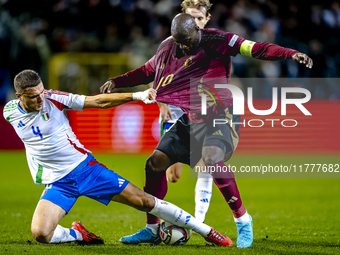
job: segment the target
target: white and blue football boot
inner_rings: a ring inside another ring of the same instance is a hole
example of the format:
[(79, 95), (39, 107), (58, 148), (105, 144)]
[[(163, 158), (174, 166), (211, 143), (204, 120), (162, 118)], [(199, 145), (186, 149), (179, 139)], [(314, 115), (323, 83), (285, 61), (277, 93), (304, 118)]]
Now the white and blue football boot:
[(237, 230), (237, 235), (238, 233), (237, 240), (237, 247), (240, 248), (246, 248), (251, 247), (251, 246), (253, 242), (253, 222), (251, 217), (249, 214), (250, 220), (251, 221), (243, 222), (236, 222)]

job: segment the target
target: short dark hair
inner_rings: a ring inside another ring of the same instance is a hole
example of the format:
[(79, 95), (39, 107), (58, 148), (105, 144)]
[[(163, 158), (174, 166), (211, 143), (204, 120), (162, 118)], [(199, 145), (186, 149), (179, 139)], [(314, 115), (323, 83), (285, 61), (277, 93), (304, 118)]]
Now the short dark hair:
[(171, 29), (171, 33), (174, 38), (177, 37), (189, 36), (197, 27), (198, 30), (198, 27), (194, 19), (191, 15), (183, 13), (179, 13), (181, 14), (176, 15), (172, 21)]
[(14, 81), (14, 87), (16, 91), (16, 92), (20, 92), (25, 89), (29, 87), (34, 87), (38, 85), (42, 82), (40, 76), (35, 71), (31, 70), (23, 70), (15, 76)]

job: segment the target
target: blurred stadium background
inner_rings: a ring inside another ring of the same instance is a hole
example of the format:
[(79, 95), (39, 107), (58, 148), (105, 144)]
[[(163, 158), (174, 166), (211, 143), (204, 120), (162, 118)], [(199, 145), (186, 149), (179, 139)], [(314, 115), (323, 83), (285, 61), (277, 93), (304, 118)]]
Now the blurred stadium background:
[[(15, 75), (22, 70), (29, 68), (39, 72), (47, 89), (56, 89), (82, 94), (91, 95), (99, 93), (99, 88), (109, 77), (113, 77), (138, 67), (146, 62), (155, 53), (160, 42), (169, 36), (170, 24), (174, 15), (180, 12), (180, 0), (153, 1), (149, 0), (36, 0), (32, 1), (10, 0), (1, 0), (0, 12), (0, 101), (1, 109), (6, 102), (15, 97), (12, 82)], [(267, 110), (271, 104), (267, 102), (272, 96), (272, 87), (292, 86), (277, 82), (277, 78), (304, 78), (292, 84), (310, 90), (313, 99), (305, 106), (312, 108), (313, 117), (305, 120), (297, 128), (241, 128), (241, 141), (237, 153), (248, 152), (293, 152), (338, 153), (340, 149), (337, 131), (339, 120), (331, 116), (339, 116), (340, 82), (337, 78), (340, 70), (340, 55), (338, 48), (340, 41), (340, 1), (309, 1), (273, 0), (232, 0), (230, 1), (212, 1), (211, 19), (207, 26), (237, 33), (247, 39), (256, 41), (269, 42), (296, 49), (309, 55), (314, 61), (314, 69), (310, 70), (292, 61), (269, 62), (256, 60), (240, 55), (232, 59), (232, 83), (237, 84), (246, 92), (245, 88), (250, 86), (254, 87), (255, 106)], [(156, 105), (148, 106), (136, 103), (131, 103), (111, 110), (103, 111), (96, 110), (70, 114), (70, 119), (76, 133), (85, 146), (94, 151), (139, 153), (152, 151), (159, 139), (158, 109)], [(15, 135), (11, 127), (1, 118), (1, 133), (6, 135), (0, 145), (0, 149), (22, 149), (23, 145)], [(299, 120), (304, 117), (292, 108), (289, 117)], [(247, 82), (247, 78), (268, 79), (275, 82)], [(133, 90), (145, 89), (146, 85), (133, 88)], [(143, 128), (137, 127), (136, 123), (144, 123)], [(118, 92), (132, 89), (119, 89)], [(324, 131), (326, 125), (329, 131)], [(275, 117), (281, 118), (279, 113)]]
[[(254, 106), (259, 109), (269, 109), (271, 105), (272, 87), (296, 86), (306, 88), (311, 92), (312, 100), (304, 105), (313, 115), (305, 116), (294, 106), (288, 106), (287, 116), (280, 116), (280, 107), (268, 118), (275, 119), (296, 119), (299, 124), (294, 128), (284, 128), (279, 124), (272, 129), (268, 124), (260, 128), (241, 127), (241, 137), (239, 146), (229, 163), (237, 165), (284, 164), (339, 164), (340, 142), (339, 130), (340, 122), (340, 51), (340, 1), (266, 0), (240, 0), (212, 1), (211, 19), (208, 27), (234, 32), (250, 40), (274, 43), (296, 49), (309, 55), (314, 61), (313, 70), (308, 69), (292, 61), (268, 62), (255, 60), (240, 55), (232, 59), (233, 69), (232, 83), (236, 84), (246, 92), (247, 87), (252, 86), (254, 90)], [(47, 89), (55, 89), (89, 95), (97, 94), (101, 85), (109, 78), (133, 69), (145, 63), (155, 53), (160, 42), (169, 36), (170, 22), (179, 11), (181, 0), (0, 0), (0, 111), (7, 101), (14, 98), (13, 77), (23, 69), (32, 69), (39, 72)], [(339, 254), (339, 173), (331, 173), (323, 179), (306, 179), (317, 175), (300, 175), (303, 179), (286, 179), (293, 176), (274, 175), (274, 179), (265, 179), (265, 175), (237, 179), (246, 206), (254, 218), (255, 238), (254, 247), (246, 250), (233, 249), (232, 254)], [(38, 188), (32, 183), (24, 153), (24, 147), (12, 128), (4, 119), (0, 117), (0, 195), (0, 247), (0, 253), (21, 254), (27, 251), (34, 255), (42, 251), (47, 254), (84, 254), (114, 253), (119, 254), (145, 253), (152, 254), (173, 254), (174, 250), (169, 247), (122, 247), (118, 240), (121, 236), (133, 233), (144, 226), (145, 215), (130, 208), (116, 204), (108, 209), (88, 199), (80, 200), (61, 224), (67, 226), (73, 221), (83, 220), (95, 232), (103, 235), (108, 244), (103, 247), (43, 246), (34, 241), (30, 232), (31, 217), (43, 187)], [(81, 142), (102, 162), (140, 187), (144, 184), (143, 164), (159, 140), (159, 112), (157, 104), (147, 105), (137, 102), (132, 102), (113, 109), (101, 110), (89, 110), (69, 113), (70, 123)], [(236, 231), (228, 206), (215, 186), (214, 193), (206, 220), (207, 224), (218, 226), (235, 241)], [(192, 213), (194, 209), (194, 180), (190, 180), (191, 175), (185, 169), (179, 185), (170, 185), (166, 199), (175, 203)], [(195, 254), (199, 253), (214, 254), (225, 251), (218, 247), (204, 246), (199, 236), (193, 236), (187, 245), (176, 253)], [(264, 119), (269, 117), (251, 115), (246, 105), (245, 119)], [(139, 86), (133, 90), (144, 90), (147, 86)], [(293, 82), (288, 84), (283, 82), (287, 77)]]

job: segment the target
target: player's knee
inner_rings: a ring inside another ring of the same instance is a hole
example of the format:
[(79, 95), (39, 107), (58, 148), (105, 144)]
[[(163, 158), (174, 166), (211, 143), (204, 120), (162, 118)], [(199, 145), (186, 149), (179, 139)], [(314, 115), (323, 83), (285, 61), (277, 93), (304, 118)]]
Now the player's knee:
[(154, 166), (151, 159), (150, 158), (152, 157), (149, 157), (146, 162), (145, 166), (145, 170), (148, 171), (154, 171)]
[(216, 158), (212, 155), (208, 154), (210, 155), (203, 155), (203, 161), (205, 166), (211, 166), (217, 163), (219, 161), (216, 161)]
[(34, 239), (40, 243), (49, 243), (51, 238), (51, 232), (45, 229), (41, 228), (31, 228), (31, 231)]
[[(211, 166), (224, 159), (225, 153), (220, 147), (214, 146), (208, 146), (203, 148), (202, 156), (203, 162), (205, 166)], [(221, 142), (220, 146), (222, 146), (223, 143)]]
[(146, 172), (147, 171), (157, 172), (161, 172), (165, 170), (161, 168), (155, 159), (153, 155), (152, 155), (147, 159), (145, 167)]
[(155, 150), (151, 156), (147, 159), (145, 168), (147, 172), (148, 171), (161, 172), (165, 172), (167, 168), (173, 164), (169, 158), (166, 154), (158, 150)]

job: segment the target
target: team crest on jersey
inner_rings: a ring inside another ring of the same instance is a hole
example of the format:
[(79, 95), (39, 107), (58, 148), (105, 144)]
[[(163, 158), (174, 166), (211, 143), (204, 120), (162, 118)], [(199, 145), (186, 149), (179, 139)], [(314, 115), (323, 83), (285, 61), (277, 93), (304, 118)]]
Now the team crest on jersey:
[(184, 66), (188, 66), (192, 64), (192, 57), (188, 57), (190, 58), (186, 59), (186, 62), (185, 60)]
[(159, 69), (163, 70), (165, 68), (165, 64), (163, 62), (159, 68)]
[(46, 112), (42, 112), (42, 118), (46, 121), (50, 119), (48, 118), (50, 118), (48, 113)]

